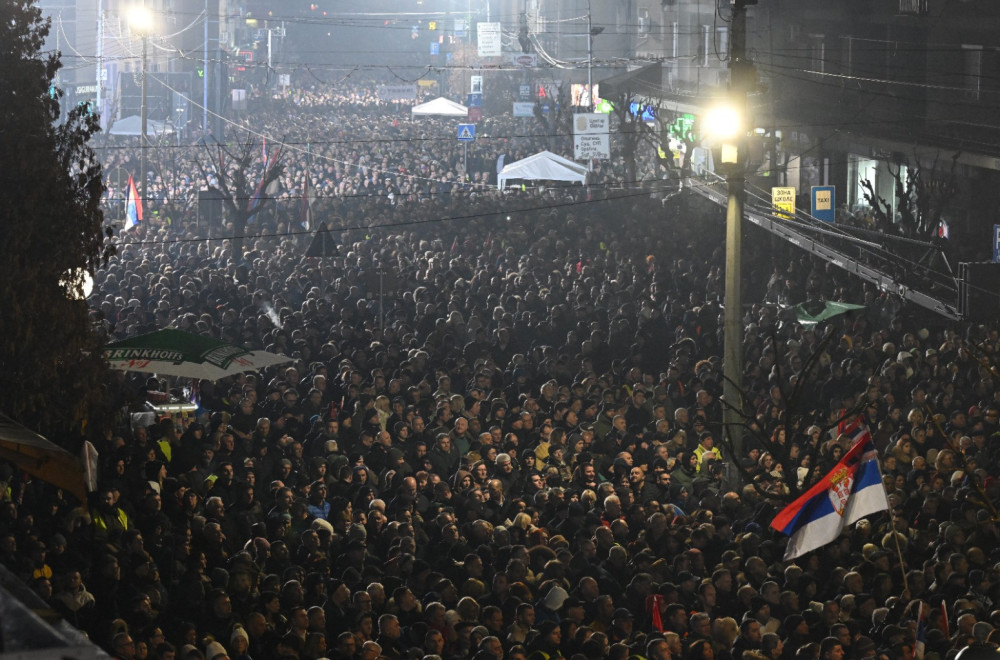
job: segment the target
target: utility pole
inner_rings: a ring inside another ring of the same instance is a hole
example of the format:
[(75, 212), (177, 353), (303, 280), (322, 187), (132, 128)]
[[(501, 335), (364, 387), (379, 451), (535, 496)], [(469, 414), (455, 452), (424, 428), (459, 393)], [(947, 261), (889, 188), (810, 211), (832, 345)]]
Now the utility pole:
[(147, 106), (147, 83), (148, 29), (143, 31), (142, 38), (142, 57), (140, 121), (141, 125), (140, 146), (140, 178), (141, 186), (140, 197), (144, 210), (147, 204), (147, 153), (148, 149), (147, 126), (148, 111)]
[(594, 112), (596, 103), (595, 98), (592, 75), (593, 51), (593, 37), (600, 34), (604, 31), (604, 26), (594, 27), (592, 23), (592, 9), (591, 0), (588, 0), (587, 23), (588, 30), (587, 33), (587, 44), (588, 56), (587, 60), (588, 82), (588, 87), (587, 94), (590, 108), (590, 112)]
[(153, 25), (152, 16), (148, 8), (143, 4), (134, 7), (130, 13), (129, 18), (130, 29), (141, 36), (142, 42), (141, 77), (140, 126), (140, 200), (145, 207), (147, 200), (147, 104), (148, 50), (149, 35)]
[(746, 6), (757, 4), (757, 0), (731, 0), (732, 11), (731, 28), (732, 39), (729, 66), (731, 72), (729, 95), (732, 106), (739, 113), (744, 125), (743, 134), (738, 137), (736, 159), (726, 169), (728, 196), (727, 204), (724, 333), (724, 400), (723, 425), (735, 453), (734, 460), (738, 461), (743, 455), (742, 429), (743, 335), (741, 289), (741, 249), (746, 152), (747, 93), (754, 80), (754, 68), (746, 54)]
[(588, 87), (587, 91), (590, 108), (590, 112), (594, 113), (594, 106), (592, 72), (593, 52), (592, 47), (593, 33), (591, 0), (588, 0), (587, 25), (587, 38), (588, 58), (587, 62), (588, 82)]
[[(62, 67), (59, 67), (56, 71), (54, 76), (53, 83), (52, 97), (57, 99), (56, 95), (61, 86), (61, 73)], [(62, 22), (61, 12), (57, 15), (58, 25), (55, 31), (56, 41), (56, 52), (61, 55), (61, 42), (60, 37)], [(64, 115), (64, 99), (59, 99), (59, 117), (61, 122)]]
[(104, 121), (102, 107), (102, 101), (104, 81), (103, 38), (103, 0), (98, 0), (97, 15), (97, 53), (96, 76), (95, 110), (98, 114), (100, 122), (102, 126), (106, 125)]
[(202, 77), (203, 81), (202, 85), (203, 89), (202, 103), (203, 117), (202, 129), (203, 135), (208, 134), (208, 112), (209, 98), (208, 94), (209, 86), (208, 80), (209, 62), (208, 56), (209, 50), (209, 0), (205, 0), (205, 4), (203, 26), (203, 73)]

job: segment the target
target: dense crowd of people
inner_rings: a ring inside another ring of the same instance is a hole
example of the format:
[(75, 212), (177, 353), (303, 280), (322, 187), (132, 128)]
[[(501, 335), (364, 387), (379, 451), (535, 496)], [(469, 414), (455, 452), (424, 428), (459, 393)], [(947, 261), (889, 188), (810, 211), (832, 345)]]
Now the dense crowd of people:
[[(641, 182), (623, 182), (623, 156), (597, 166), (588, 186), (496, 190), (495, 165), (547, 147), (568, 156), (572, 145), (504, 118), (485, 120), (468, 161), (445, 123), (411, 119), (392, 104), (362, 111), (367, 92), (353, 83), (258, 100), (247, 126), (283, 145), (281, 185), (251, 224), (238, 256), (224, 228), (199, 225), (194, 198), (212, 171), (212, 146), (172, 147), (155, 159), (144, 226), (122, 235), (118, 255), (97, 275), (92, 316), (111, 340), (171, 326), (290, 356), (289, 365), (200, 384), (122, 373), (110, 389), (127, 414), (99, 433), (100, 485), (83, 507), (8, 467), (0, 512), (0, 560), (55, 610), (117, 658), (363, 660), (866, 660), (951, 659), (966, 648), (995, 649), (1000, 638), (1000, 538), (996, 525), (999, 395), (990, 358), (999, 338), (994, 328), (952, 325), (912, 315), (895, 300), (808, 256), (766, 244), (747, 256), (742, 443), (728, 444), (721, 397), (722, 225), (716, 212), (680, 195), (668, 201), (654, 183), (671, 177), (653, 153), (640, 155)], [(836, 464), (849, 446), (842, 424), (860, 416), (872, 431), (892, 508), (850, 527), (837, 541), (793, 561), (783, 561), (785, 538), (768, 527), (775, 513)], [(867, 309), (813, 326), (799, 324), (793, 312), (766, 300), (865, 302)], [(150, 416), (148, 405), (193, 384), (199, 410), (188, 419)], [(304, 256), (319, 220), (336, 230), (339, 254), (317, 258)], [(135, 165), (135, 149), (104, 144), (109, 174)], [(308, 227), (302, 211), (307, 179), (318, 197)], [(109, 189), (109, 218), (121, 213), (121, 189)]]

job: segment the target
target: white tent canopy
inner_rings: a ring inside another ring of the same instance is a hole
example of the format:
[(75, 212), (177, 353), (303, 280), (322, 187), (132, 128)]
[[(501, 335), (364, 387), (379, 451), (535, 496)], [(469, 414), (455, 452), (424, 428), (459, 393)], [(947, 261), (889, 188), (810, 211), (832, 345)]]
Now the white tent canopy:
[[(115, 121), (108, 132), (112, 135), (129, 136), (139, 136), (141, 133), (141, 120), (140, 116), (132, 115)], [(170, 124), (162, 121), (147, 119), (147, 135), (152, 136), (168, 134), (172, 134), (174, 130)]]
[(467, 107), (443, 97), (439, 97), (430, 101), (413, 107), (412, 110), (412, 116), (437, 116), (460, 117), (468, 117), (468, 109)]
[(506, 185), (507, 181), (512, 179), (531, 180), (549, 180), (577, 182), (585, 185), (587, 178), (587, 167), (548, 151), (543, 151), (505, 166), (498, 174), (498, 188), (503, 189)]

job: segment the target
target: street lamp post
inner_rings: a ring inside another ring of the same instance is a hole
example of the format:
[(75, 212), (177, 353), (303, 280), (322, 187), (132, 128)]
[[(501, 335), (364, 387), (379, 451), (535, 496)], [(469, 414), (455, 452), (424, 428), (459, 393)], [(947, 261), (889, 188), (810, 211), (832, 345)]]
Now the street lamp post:
[(732, 94), (729, 104), (713, 108), (706, 113), (705, 120), (706, 133), (713, 139), (713, 160), (716, 172), (725, 176), (728, 194), (727, 207), (725, 266), (725, 303), (723, 323), (724, 380), (723, 393), (725, 404), (723, 412), (723, 426), (739, 459), (741, 454), (742, 339), (741, 267), (743, 201), (745, 182), (746, 132), (744, 116), (745, 110), (745, 95)]
[(204, 137), (208, 133), (209, 75), (209, 61), (208, 57), (209, 49), (209, 11), (210, 9), (209, 0), (205, 0), (204, 18), (203, 25), (203, 60), (202, 64), (203, 68), (202, 79), (202, 113), (203, 117), (202, 128), (202, 133)]
[(588, 0), (588, 11), (587, 15), (588, 27), (587, 38), (588, 58), (587, 62), (588, 82), (588, 98), (590, 102), (590, 112), (594, 111), (593, 87), (592, 78), (592, 72), (593, 52), (592, 48), (593, 32), (591, 6), (590, 0)]
[(152, 21), (150, 12), (145, 6), (139, 5), (132, 8), (128, 18), (130, 27), (141, 35), (142, 39), (141, 84), (140, 122), (140, 199), (144, 208), (147, 200), (147, 124), (148, 120), (147, 87), (148, 61), (148, 39)]
[(587, 64), (587, 69), (588, 77), (587, 81), (588, 87), (587, 93), (590, 106), (590, 112), (594, 112), (595, 108), (595, 96), (593, 90), (592, 70), (593, 56), (593, 37), (605, 31), (603, 26), (595, 28), (592, 23), (592, 13), (591, 0), (588, 0), (588, 5), (587, 20), (588, 24), (587, 37), (587, 49), (588, 53)]
[(142, 35), (142, 61), (140, 121), (141, 125), (140, 146), (140, 172), (141, 182), (140, 199), (144, 209), (147, 204), (147, 127), (148, 116), (147, 95), (147, 80), (148, 32), (144, 31)]
[(742, 430), (743, 338), (741, 289), (742, 249), (742, 229), (747, 153), (747, 93), (753, 82), (753, 65), (746, 57), (746, 5), (756, 4), (756, 0), (735, 0), (732, 5), (733, 11), (731, 26), (732, 42), (729, 65), (731, 74), (728, 107), (707, 114), (706, 122), (720, 145), (713, 151), (717, 168), (726, 178), (728, 194), (727, 204), (725, 302), (723, 325), (724, 358), (723, 373), (724, 377), (723, 394), (725, 401), (723, 424), (737, 461), (743, 456)]
[(731, 445), (737, 453), (736, 460), (742, 457), (742, 395), (743, 357), (742, 345), (743, 337), (741, 286), (741, 264), (743, 206), (745, 175), (743, 165), (736, 153), (736, 161), (727, 175), (728, 201), (727, 199), (725, 301), (724, 320), (724, 395), (726, 402), (723, 420), (731, 441)]

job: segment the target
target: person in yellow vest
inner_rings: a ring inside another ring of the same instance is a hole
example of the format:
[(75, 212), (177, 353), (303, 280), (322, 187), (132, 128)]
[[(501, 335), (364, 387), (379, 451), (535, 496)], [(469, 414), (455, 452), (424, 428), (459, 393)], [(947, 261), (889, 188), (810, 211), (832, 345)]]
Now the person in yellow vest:
[(117, 544), (123, 533), (133, 525), (124, 510), (117, 506), (115, 491), (111, 488), (106, 487), (98, 490), (95, 504), (91, 511), (94, 541), (112, 544)]
[(700, 473), (707, 454), (715, 458), (718, 458), (718, 453), (714, 445), (714, 437), (710, 431), (702, 431), (698, 440), (698, 445), (694, 451), (698, 458), (697, 469)]
[(176, 457), (175, 455), (180, 446), (180, 436), (172, 419), (167, 416), (157, 422), (157, 427), (154, 435), (158, 436), (156, 442), (158, 453), (166, 464), (171, 465)]
[(28, 554), (30, 563), (32, 567), (32, 579), (40, 579), (51, 580), (53, 576), (53, 571), (47, 562), (46, 554), (47, 550), (45, 544), (40, 541), (33, 541), (28, 546)]

